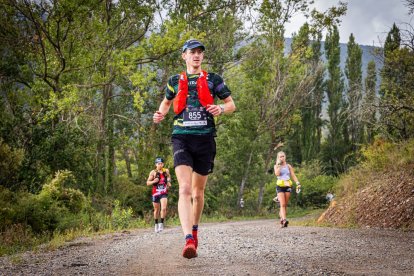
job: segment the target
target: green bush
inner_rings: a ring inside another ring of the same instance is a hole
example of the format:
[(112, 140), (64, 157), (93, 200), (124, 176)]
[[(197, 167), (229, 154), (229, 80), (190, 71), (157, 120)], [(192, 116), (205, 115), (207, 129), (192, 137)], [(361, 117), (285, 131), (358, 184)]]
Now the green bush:
[[(135, 184), (126, 177), (119, 177), (114, 179), (114, 197), (119, 200), (121, 205), (131, 207), (135, 214), (143, 217), (145, 212), (152, 209), (151, 192), (152, 187), (140, 185)], [(170, 197), (169, 198), (169, 202), (171, 202)]]
[[(87, 198), (78, 190), (67, 187), (77, 184), (71, 172), (67, 171), (57, 172), (53, 179), (44, 184), (39, 194), (33, 194), (26, 192), (13, 192), (6, 188), (0, 186), (0, 243), (0, 255), (21, 251), (49, 240), (57, 236), (80, 230), (80, 232), (87, 231), (118, 230), (127, 228), (144, 226), (145, 222), (134, 217), (133, 208), (118, 200), (113, 201), (109, 197), (95, 198)], [(118, 190), (120, 197), (124, 196), (125, 202), (135, 203), (139, 206), (149, 205), (148, 210), (152, 209), (150, 197), (149, 187), (137, 186), (128, 181), (124, 181), (124, 189)], [(13, 228), (17, 231), (9, 231)], [(122, 195), (121, 191), (127, 192)]]
[(110, 215), (108, 215), (102, 212), (98, 212), (96, 209), (92, 208), (91, 207), (89, 211), (88, 209), (88, 220), (89, 224), (88, 224), (92, 231), (96, 232), (111, 228), (111, 222)]
[(112, 210), (111, 221), (112, 229), (118, 230), (121, 229), (129, 228), (131, 223), (132, 223), (133, 217), (133, 212), (131, 206), (126, 209), (125, 209), (120, 206), (120, 202), (117, 200), (115, 200), (114, 205), (115, 205), (113, 211)]
[(414, 139), (412, 139), (398, 143), (398, 144), (381, 139), (377, 138), (373, 144), (368, 146), (362, 151), (364, 160), (364, 165), (369, 168), (377, 170), (383, 170), (386, 168), (390, 169), (390, 166), (394, 166), (398, 168), (399, 166), (407, 164), (414, 163)]
[(15, 183), (20, 167), (24, 158), (24, 151), (20, 149), (14, 149), (9, 146), (3, 142), (2, 138), (0, 138), (0, 184), (5, 187), (11, 188)]
[(61, 206), (55, 201), (50, 198), (34, 196), (32, 197), (28, 197), (27, 200), (22, 200), (20, 203), (21, 208), (25, 217), (25, 222), (32, 228), (35, 233), (43, 233), (47, 232), (52, 233), (57, 227), (60, 220), (67, 215), (68, 212), (67, 209)]
[(90, 219), (87, 213), (85, 212), (75, 214), (73, 213), (67, 212), (65, 215), (60, 218), (58, 222), (54, 231), (54, 232), (59, 233), (64, 233), (69, 230), (69, 231), (74, 229), (81, 230), (89, 228), (90, 224)]
[(330, 192), (332, 192), (334, 186), (338, 180), (335, 176), (320, 175), (310, 179), (306, 179), (306, 178), (301, 181), (302, 187), (302, 192), (298, 195), (297, 204), (302, 207), (318, 207), (318, 208), (326, 206), (327, 202), (326, 195)]
[(39, 195), (40, 198), (47, 201), (46, 197), (51, 199), (63, 207), (67, 208), (71, 213), (77, 213), (84, 209), (87, 203), (86, 198), (82, 192), (78, 190), (71, 188), (64, 188), (76, 185), (76, 181), (73, 175), (70, 171), (58, 171), (53, 179), (48, 183), (44, 185)]
[(0, 186), (0, 212), (1, 230), (3, 231), (8, 227), (15, 224), (20, 224), (30, 228), (33, 233), (52, 233), (56, 230), (64, 230), (72, 225), (79, 225), (77, 215), (82, 213), (88, 204), (85, 196), (78, 190), (63, 187), (66, 185), (71, 185), (74, 179), (71, 173), (66, 171), (56, 173), (56, 176), (48, 183), (44, 185), (40, 193), (37, 195), (25, 192), (14, 193), (7, 189)]
[(18, 197), (16, 196), (17, 194), (2, 186), (0, 186), (0, 232), (1, 232), (9, 228), (9, 226), (13, 224), (14, 220), (14, 215), (16, 202)]

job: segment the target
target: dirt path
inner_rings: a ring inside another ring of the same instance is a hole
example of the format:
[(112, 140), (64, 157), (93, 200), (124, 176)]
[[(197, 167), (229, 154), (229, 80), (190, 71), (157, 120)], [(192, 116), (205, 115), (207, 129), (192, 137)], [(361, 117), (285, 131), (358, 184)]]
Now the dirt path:
[(292, 227), (280, 229), (275, 220), (254, 221), (201, 224), (198, 257), (190, 260), (180, 256), (184, 241), (179, 227), (167, 227), (163, 233), (157, 234), (150, 229), (144, 229), (92, 238), (79, 239), (56, 251), (43, 253), (26, 253), (12, 258), (0, 258), (0, 275), (283, 275), (414, 275), (414, 232), (374, 229), (346, 229), (311, 227)]

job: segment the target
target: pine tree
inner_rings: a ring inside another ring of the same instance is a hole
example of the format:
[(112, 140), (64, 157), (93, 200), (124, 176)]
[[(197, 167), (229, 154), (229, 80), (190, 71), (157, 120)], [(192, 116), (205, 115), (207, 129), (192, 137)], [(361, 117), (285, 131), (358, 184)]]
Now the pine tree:
[(325, 42), (325, 51), (328, 61), (328, 78), (326, 82), (326, 93), (329, 101), (328, 110), (329, 121), (328, 126), (329, 133), (324, 148), (324, 159), (331, 173), (336, 174), (344, 171), (343, 165), (344, 147), (344, 135), (346, 138), (348, 134), (342, 135), (344, 119), (343, 108), (344, 107), (343, 96), (344, 83), (342, 73), (340, 67), (340, 58), (339, 35), (337, 27), (333, 26), (328, 33)]
[(321, 33), (319, 32), (313, 35), (311, 40), (311, 34), (309, 26), (306, 22), (301, 28), (296, 36), (294, 36), (292, 43), (292, 54), (299, 58), (301, 62), (313, 76), (312, 90), (297, 112), (300, 116), (300, 121), (297, 120), (298, 124), (295, 128), (295, 132), (289, 140), (293, 141), (298, 141), (297, 145), (290, 144), (290, 148), (295, 147), (295, 150), (292, 150), (292, 159), (300, 164), (303, 161), (309, 161), (316, 158), (320, 150), (321, 132), (322, 122), (320, 118), (322, 106), (323, 92), (323, 67), (321, 59)]
[(359, 145), (362, 141), (362, 130), (361, 125), (362, 115), (361, 111), (362, 89), (362, 51), (360, 47), (355, 43), (355, 38), (351, 33), (347, 47), (348, 51), (348, 55), (346, 60), (345, 69), (345, 74), (348, 80), (347, 103), (348, 103), (347, 118), (348, 122), (345, 127), (348, 127), (350, 138), (350, 143), (352, 152), (355, 152), (358, 143)]
[(384, 65), (381, 74), (382, 80), (380, 92), (381, 92), (381, 117), (384, 128), (387, 134), (396, 139), (407, 139), (414, 136), (414, 98), (413, 94), (414, 86), (414, 70), (412, 65), (414, 62), (414, 54), (412, 48), (408, 47), (402, 45), (400, 31), (398, 27), (394, 24), (387, 36), (384, 47)]
[(377, 123), (377, 118), (376, 95), (376, 85), (377, 79), (375, 62), (372, 59), (367, 66), (367, 74), (365, 80), (365, 94), (363, 110), (364, 115), (365, 133), (366, 131), (365, 138), (366, 142), (370, 143), (374, 140), (375, 131)]

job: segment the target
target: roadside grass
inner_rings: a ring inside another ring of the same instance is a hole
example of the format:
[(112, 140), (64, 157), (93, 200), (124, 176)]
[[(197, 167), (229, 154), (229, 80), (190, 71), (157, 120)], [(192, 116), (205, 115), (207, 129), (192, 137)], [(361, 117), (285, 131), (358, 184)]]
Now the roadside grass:
[(294, 213), (295, 214), (291, 217), (294, 218), (289, 223), (293, 226), (303, 226), (316, 227), (314, 226), (323, 227), (328, 227), (332, 225), (322, 223), (318, 223), (317, 221), (320, 216), (325, 210), (325, 209), (308, 209)]
[(0, 257), (6, 255), (12, 255), (29, 250), (35, 250), (39, 246), (47, 242), (49, 237), (46, 235), (35, 235), (30, 229), (25, 227), (21, 224), (12, 225), (0, 234)]

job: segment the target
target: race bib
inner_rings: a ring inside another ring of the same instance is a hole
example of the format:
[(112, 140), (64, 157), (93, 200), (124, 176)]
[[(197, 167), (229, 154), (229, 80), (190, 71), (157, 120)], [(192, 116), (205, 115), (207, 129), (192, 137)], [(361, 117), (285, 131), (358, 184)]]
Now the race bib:
[(204, 107), (192, 107), (188, 106), (184, 111), (183, 114), (183, 125), (191, 127), (192, 126), (200, 126), (207, 125), (207, 113)]
[(161, 185), (157, 185), (157, 190), (156, 188), (157, 192), (161, 192), (165, 190), (166, 190), (166, 186), (162, 184)]

